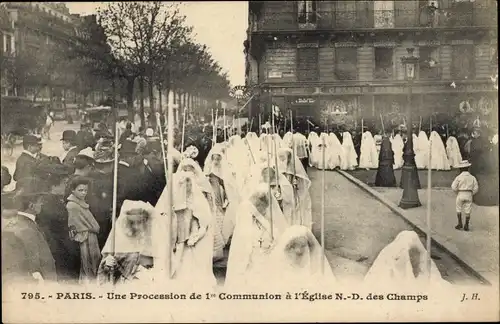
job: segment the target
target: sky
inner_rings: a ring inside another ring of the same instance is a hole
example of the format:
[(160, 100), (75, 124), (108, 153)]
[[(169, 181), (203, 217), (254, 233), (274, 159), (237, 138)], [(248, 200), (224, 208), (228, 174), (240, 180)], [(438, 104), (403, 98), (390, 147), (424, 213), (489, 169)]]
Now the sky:
[[(240, 85), (244, 85), (245, 58), (243, 52), (243, 43), (246, 38), (246, 32), (248, 25), (247, 15), (248, 9), (246, 1), (237, 2), (223, 1), (204, 1), (202, 2), (185, 2), (180, 4), (180, 10), (186, 17), (186, 24), (193, 26), (193, 35), (195, 40), (200, 43), (208, 46), (210, 52), (215, 60), (228, 72), (229, 80), (233, 86)], [(94, 2), (65, 2), (71, 13), (84, 15), (97, 13), (97, 9), (104, 3)]]

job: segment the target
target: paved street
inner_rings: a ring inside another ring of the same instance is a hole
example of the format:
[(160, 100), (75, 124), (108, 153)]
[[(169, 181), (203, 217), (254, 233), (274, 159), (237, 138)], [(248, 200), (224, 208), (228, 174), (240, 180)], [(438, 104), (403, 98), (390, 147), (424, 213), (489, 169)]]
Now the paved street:
[[(399, 232), (413, 229), (401, 217), (395, 214), (384, 205), (350, 182), (336, 171), (325, 171), (325, 182), (326, 199), (325, 208), (325, 239), (326, 253), (335, 275), (341, 279), (361, 279), (368, 270), (378, 254), (384, 247), (392, 241)], [(476, 279), (469, 277), (455, 260), (440, 250), (433, 249), (433, 258), (444, 278), (449, 281), (458, 284), (473, 284), (477, 283)], [(320, 234), (322, 180), (321, 171), (309, 168), (308, 173), (312, 181), (311, 193), (313, 202), (313, 217), (314, 221), (313, 232), (319, 240)]]

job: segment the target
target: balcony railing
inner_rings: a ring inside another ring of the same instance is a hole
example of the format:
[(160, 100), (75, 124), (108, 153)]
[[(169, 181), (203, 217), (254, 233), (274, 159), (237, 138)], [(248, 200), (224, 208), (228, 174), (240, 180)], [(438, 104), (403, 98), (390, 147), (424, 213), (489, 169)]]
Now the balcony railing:
[(453, 8), (447, 9), (442, 9), (432, 12), (425, 8), (418, 10), (369, 10), (347, 11), (320, 11), (303, 14), (298, 14), (295, 12), (263, 13), (257, 23), (254, 31), (290, 31), (302, 29), (311, 29), (311, 25), (317, 29), (337, 29), (341, 30), (362, 29), (381, 29), (404, 28), (435, 28), (497, 26), (497, 20), (496, 10), (489, 8), (474, 8), (466, 10)]

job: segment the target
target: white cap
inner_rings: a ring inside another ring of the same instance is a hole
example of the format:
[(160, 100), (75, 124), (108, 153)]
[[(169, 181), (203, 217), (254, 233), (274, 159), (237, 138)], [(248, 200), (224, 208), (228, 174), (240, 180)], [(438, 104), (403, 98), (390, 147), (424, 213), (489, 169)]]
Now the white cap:
[(457, 166), (457, 168), (466, 168), (471, 166), (471, 163), (467, 160), (462, 160)]
[(84, 156), (88, 157), (92, 159), (96, 159), (94, 157), (94, 151), (89, 147), (86, 148), (80, 151), (77, 155), (78, 156)]

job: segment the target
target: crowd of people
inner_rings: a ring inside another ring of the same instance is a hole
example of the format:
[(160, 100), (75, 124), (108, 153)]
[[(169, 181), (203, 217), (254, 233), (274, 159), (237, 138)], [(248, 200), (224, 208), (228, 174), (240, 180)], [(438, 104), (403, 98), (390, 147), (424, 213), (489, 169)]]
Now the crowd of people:
[[(312, 222), (310, 188), (311, 182), (307, 174), (307, 167), (331, 169), (373, 168), (378, 166), (378, 142), (367, 129), (362, 135), (343, 131), (341, 136), (316, 129), (306, 134), (297, 131), (278, 134), (268, 127), (261, 128), (261, 135), (251, 131), (237, 134), (231, 129), (218, 129), (214, 135), (211, 126), (187, 125), (184, 131), (174, 130), (174, 147), (170, 152), (165, 139), (161, 142), (160, 129), (144, 128), (122, 119), (114, 133), (103, 123), (95, 130), (83, 122), (80, 131), (65, 130), (61, 138), (63, 153), (60, 157), (42, 155), (42, 139), (34, 134), (23, 137), (23, 150), (12, 177), (16, 184), (14, 191), (3, 190), (11, 182), (9, 169), (2, 167), (2, 265), (4, 281), (26, 280), (36, 282), (43, 280), (85, 284), (98, 284), (156, 280), (155, 264), (167, 257), (172, 263), (170, 279), (190, 285), (216, 285), (213, 267), (218, 262), (227, 262), (225, 286), (252, 285), (262, 282), (259, 278), (275, 278), (264, 282), (269, 285), (322, 285), (336, 281), (323, 250), (311, 232)], [(411, 278), (418, 281), (426, 276), (424, 262), (426, 252), (415, 232), (403, 232), (375, 262), (369, 274), (393, 276), (392, 280), (406, 280), (408, 269), (413, 269)], [(387, 141), (395, 154), (394, 164), (401, 164), (400, 157), (405, 141), (404, 132), (393, 137), (383, 136), (380, 152), (384, 152)], [(173, 157), (173, 200), (170, 207), (168, 200), (165, 154)], [(456, 142), (450, 141), (450, 152), (445, 161), (456, 160)], [(170, 231), (172, 250), (164, 251), (166, 231)], [(409, 258), (402, 261), (393, 251), (408, 251)], [(408, 263), (409, 268), (391, 266), (389, 260)], [(420, 146), (420, 134), (413, 139)], [(437, 151), (446, 154), (446, 150), (441, 148)], [(117, 184), (113, 185), (116, 171)]]

